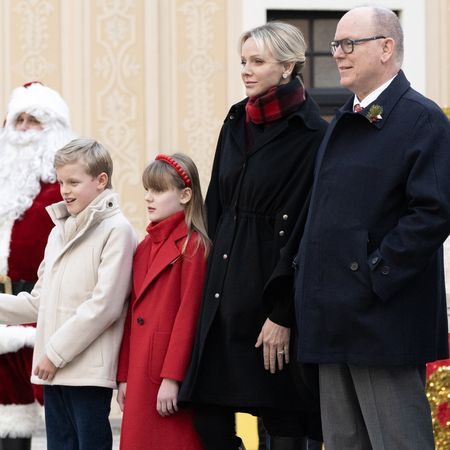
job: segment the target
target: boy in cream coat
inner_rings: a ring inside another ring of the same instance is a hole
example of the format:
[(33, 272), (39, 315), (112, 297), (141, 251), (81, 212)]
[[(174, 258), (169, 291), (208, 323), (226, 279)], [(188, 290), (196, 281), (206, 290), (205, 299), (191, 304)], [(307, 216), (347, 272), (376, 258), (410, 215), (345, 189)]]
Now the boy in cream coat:
[(11, 324), (37, 322), (36, 342), (34, 349), (32, 383), (44, 384), (44, 395), (48, 450), (86, 448), (110, 450), (112, 446), (112, 434), (108, 419), (112, 390), (116, 385), (117, 361), (130, 287), (132, 261), (137, 239), (132, 228), (119, 209), (117, 195), (111, 191), (112, 161), (110, 155), (102, 145), (92, 139), (75, 139), (56, 153), (55, 165), (63, 201), (49, 206), (47, 210), (55, 225), (49, 236), (44, 258), (38, 272), (39, 279), (31, 293), (21, 292), (17, 296), (0, 294), (0, 323)]

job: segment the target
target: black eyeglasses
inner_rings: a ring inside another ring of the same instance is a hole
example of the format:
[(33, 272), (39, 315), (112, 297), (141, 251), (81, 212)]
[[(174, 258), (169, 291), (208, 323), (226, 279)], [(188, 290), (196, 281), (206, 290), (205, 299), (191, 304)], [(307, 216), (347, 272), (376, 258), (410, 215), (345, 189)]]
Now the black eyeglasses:
[(331, 41), (329, 45), (330, 45), (331, 54), (334, 55), (338, 47), (340, 46), (342, 50), (345, 54), (351, 54), (354, 50), (354, 46), (364, 42), (381, 39), (385, 39), (385, 36), (379, 35), (374, 37), (363, 38), (354, 40), (347, 38), (344, 39)]

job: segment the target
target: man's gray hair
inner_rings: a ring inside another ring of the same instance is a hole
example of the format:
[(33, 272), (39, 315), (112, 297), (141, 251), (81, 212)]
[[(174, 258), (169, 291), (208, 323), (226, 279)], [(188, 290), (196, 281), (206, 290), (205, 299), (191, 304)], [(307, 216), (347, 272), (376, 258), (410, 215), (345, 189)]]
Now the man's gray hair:
[(404, 40), (403, 31), (398, 16), (392, 11), (390, 9), (373, 6), (374, 33), (380, 34), (393, 39), (396, 45), (396, 53), (395, 57), (397, 62), (401, 65), (403, 61), (404, 51)]

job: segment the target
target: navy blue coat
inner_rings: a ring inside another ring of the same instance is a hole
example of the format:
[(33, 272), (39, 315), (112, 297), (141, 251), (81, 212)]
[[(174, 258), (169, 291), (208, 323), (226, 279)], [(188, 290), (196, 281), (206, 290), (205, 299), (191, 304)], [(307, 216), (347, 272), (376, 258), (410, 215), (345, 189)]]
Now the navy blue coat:
[(381, 120), (372, 122), (366, 117), (371, 105), (359, 113), (352, 113), (353, 97), (338, 111), (318, 151), (311, 203), (303, 237), (296, 260), (295, 303), (299, 337), (296, 356), (303, 362), (399, 365), (423, 363), (448, 357), (446, 299), (445, 295), (442, 244), (450, 232), (450, 123), (438, 106), (411, 88), (401, 71), (390, 85), (373, 103), (383, 107)]

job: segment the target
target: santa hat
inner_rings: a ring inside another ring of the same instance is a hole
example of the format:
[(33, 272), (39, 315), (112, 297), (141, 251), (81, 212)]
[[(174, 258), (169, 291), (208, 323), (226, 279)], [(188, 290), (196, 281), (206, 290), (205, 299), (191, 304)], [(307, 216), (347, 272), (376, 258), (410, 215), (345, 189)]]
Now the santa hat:
[(69, 108), (58, 92), (46, 86), (39, 82), (30, 82), (13, 90), (9, 101), (6, 119), (6, 126), (13, 126), (17, 116), (24, 112), (34, 116), (41, 124), (45, 125), (50, 122), (57, 120), (61, 122), (66, 126), (70, 128), (70, 121)]

